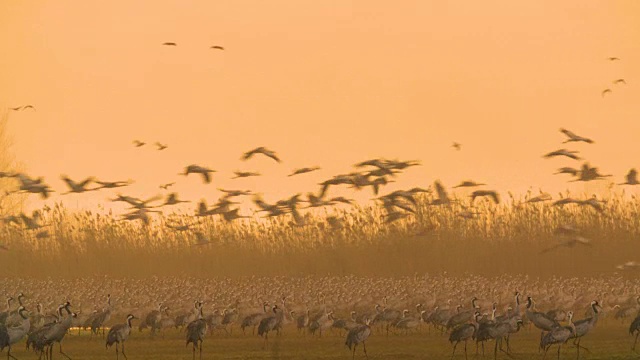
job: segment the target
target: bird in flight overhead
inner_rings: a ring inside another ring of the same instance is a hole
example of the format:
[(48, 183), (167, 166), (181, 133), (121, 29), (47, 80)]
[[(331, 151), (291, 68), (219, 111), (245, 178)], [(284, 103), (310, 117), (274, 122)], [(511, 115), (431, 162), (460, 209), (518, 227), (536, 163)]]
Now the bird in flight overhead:
[(294, 169), (292, 173), (288, 175), (290, 177), (296, 175), (307, 173), (318, 170), (321, 168), (317, 166), (313, 166), (315, 167), (308, 167), (296, 169)]
[(613, 84), (626, 84), (626, 81), (622, 78), (618, 79), (617, 79), (613, 81)]
[(135, 146), (136, 147), (140, 147), (145, 145), (147, 143), (138, 140), (134, 140), (133, 143)]
[(31, 109), (35, 111), (35, 107), (32, 105), (24, 105), (26, 106), (21, 106), (9, 108), (12, 110), (15, 111), (23, 111), (27, 109)]
[(619, 58), (615, 57), (609, 57), (608, 60), (611, 61), (615, 61), (620, 60)]
[(210, 47), (211, 49), (224, 50), (224, 47), (217, 45), (212, 46)]
[(591, 139), (580, 136), (566, 129), (562, 128), (559, 130), (569, 138), (562, 143), (575, 142), (581, 142), (591, 143), (595, 142)]
[(637, 177), (638, 173), (636, 169), (632, 167), (629, 171), (625, 177), (626, 182), (619, 184), (620, 185), (639, 185), (640, 183)]
[(178, 45), (174, 42), (166, 42), (161, 45), (168, 46), (176, 46)]
[(452, 147), (459, 151), (460, 149), (461, 151), (461, 144), (457, 143), (458, 142), (453, 142)]
[(243, 160), (247, 160), (251, 158), (254, 154), (262, 154), (266, 156), (271, 158), (277, 162), (281, 162), (281, 161), (278, 157), (275, 152), (268, 149), (264, 147), (258, 147), (243, 154), (242, 159)]
[(176, 184), (174, 183), (176, 182), (174, 182), (165, 184), (159, 186), (159, 188), (166, 190), (168, 190), (168, 188)]
[(164, 144), (159, 143), (161, 142), (156, 142), (155, 144), (157, 148), (157, 150), (161, 151), (162, 150), (166, 149), (168, 146)]
[(575, 160), (580, 160), (580, 157), (575, 154), (579, 153), (576, 151), (572, 151), (565, 149), (560, 149), (546, 154), (542, 157), (549, 158), (557, 156), (565, 156)]
[(602, 97), (604, 97), (607, 93), (611, 93), (612, 91), (611, 89), (607, 88), (608, 89), (604, 89), (601, 93)]

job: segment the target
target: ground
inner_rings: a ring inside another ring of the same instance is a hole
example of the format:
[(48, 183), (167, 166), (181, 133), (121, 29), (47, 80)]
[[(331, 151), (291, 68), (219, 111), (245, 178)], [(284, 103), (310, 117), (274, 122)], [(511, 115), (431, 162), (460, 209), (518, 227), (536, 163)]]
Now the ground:
[[(293, 327), (288, 326), (279, 337), (272, 333), (267, 348), (263, 348), (265, 342), (256, 335), (244, 335), (235, 327), (233, 334), (215, 333), (205, 339), (203, 347), (203, 359), (351, 359), (351, 353), (344, 344), (346, 333), (336, 331), (324, 334), (322, 338), (297, 333)], [(375, 330), (367, 342), (367, 351), (370, 359), (451, 359), (452, 346), (448, 341), (448, 336), (424, 327), (420, 332), (408, 334), (393, 334), (386, 335)], [(582, 345), (590, 349), (591, 353), (581, 351), (580, 358), (592, 360), (599, 359), (640, 359), (640, 354), (630, 351), (633, 339), (628, 333), (628, 324), (630, 320), (623, 322), (608, 320), (598, 323), (596, 328), (582, 340)], [(126, 346), (126, 352), (130, 360), (141, 359), (175, 360), (182, 359), (192, 359), (191, 346), (185, 347), (184, 334), (178, 330), (169, 330), (164, 334), (151, 338), (149, 333), (134, 330)], [(66, 336), (63, 343), (63, 350), (74, 359), (115, 359), (115, 348), (105, 350), (103, 338), (91, 338), (86, 332), (78, 336), (77, 330)], [(521, 359), (542, 359), (542, 353), (538, 352), (540, 332), (533, 328), (526, 327), (513, 336), (511, 342), (514, 358)], [(35, 354), (25, 351), (22, 342), (15, 346), (12, 354), (21, 360), (36, 359)], [(577, 354), (574, 346), (565, 345), (562, 349), (561, 359), (575, 359)], [(485, 359), (493, 359), (493, 341), (485, 346)], [(457, 347), (455, 359), (464, 359), (464, 347), (462, 343)], [(552, 346), (546, 359), (557, 359), (557, 346)], [(467, 349), (470, 358), (475, 358), (475, 343), (470, 342)], [(365, 359), (360, 345), (356, 353), (356, 359)], [(509, 359), (505, 353), (499, 353), (498, 359)], [(62, 358), (57, 352), (57, 346), (54, 351), (54, 359)], [(478, 359), (484, 358), (479, 354)]]

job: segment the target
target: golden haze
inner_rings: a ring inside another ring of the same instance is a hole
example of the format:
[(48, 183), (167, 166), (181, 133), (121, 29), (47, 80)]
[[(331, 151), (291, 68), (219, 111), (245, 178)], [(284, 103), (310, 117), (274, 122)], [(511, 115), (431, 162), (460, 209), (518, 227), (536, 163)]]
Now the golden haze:
[[(596, 139), (595, 145), (572, 145), (605, 173), (615, 173), (617, 183), (630, 167), (639, 166), (640, 107), (638, 103), (640, 76), (640, 3), (636, 1), (482, 1), (447, 2), (423, 1), (197, 1), (111, 2), (77, 1), (1, 2), (0, 7), (0, 40), (4, 54), (0, 59), (0, 104), (4, 107), (33, 104), (38, 111), (11, 113), (10, 126), (18, 158), (25, 163), (30, 174), (41, 176), (59, 192), (50, 201), (65, 199), (67, 206), (84, 208), (106, 203), (106, 192), (59, 197), (65, 187), (58, 177), (62, 173), (77, 179), (92, 175), (109, 180), (136, 179), (136, 184), (122, 192), (143, 197), (159, 193), (158, 184), (179, 180), (175, 188), (185, 199), (217, 198), (216, 187), (253, 189), (271, 200), (316, 189), (316, 183), (338, 173), (349, 172), (352, 163), (374, 157), (422, 159), (424, 166), (409, 169), (389, 189), (431, 184), (437, 177), (449, 186), (469, 177), (504, 192), (522, 193), (532, 186), (552, 192), (565, 189), (594, 191), (593, 185), (567, 185), (566, 178), (550, 174), (567, 161), (541, 159), (543, 153), (562, 147), (559, 126)], [(198, 178), (179, 178), (175, 175), (191, 162), (218, 169), (213, 185), (205, 187)], [(261, 144), (274, 149), (284, 158), (281, 166), (262, 158), (243, 163), (238, 160), (242, 152)], [(295, 167), (322, 165), (322, 172), (291, 178), (283, 177)], [(232, 170), (259, 170), (264, 176), (247, 180), (230, 180)], [(163, 152), (131, 146), (132, 139), (169, 144)], [(460, 153), (450, 148), (453, 140), (464, 144)], [(628, 84), (613, 87), (612, 80), (623, 77)], [(599, 92), (608, 86), (615, 90), (604, 99)], [(360, 200), (371, 197), (369, 190), (358, 194)], [(177, 42), (177, 47), (160, 46), (165, 41)], [(225, 46), (225, 51), (210, 50), (211, 45)], [(618, 56), (622, 61), (607, 62), (609, 56)], [(34, 207), (42, 204), (33, 196)]]

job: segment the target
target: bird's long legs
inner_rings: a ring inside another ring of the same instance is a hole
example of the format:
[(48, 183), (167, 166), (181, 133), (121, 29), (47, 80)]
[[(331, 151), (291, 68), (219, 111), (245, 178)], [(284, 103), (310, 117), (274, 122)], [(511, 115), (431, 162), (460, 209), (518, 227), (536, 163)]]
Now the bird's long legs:
[(457, 341), (454, 345), (451, 359), (455, 358), (454, 357), (456, 348), (458, 344), (458, 343)]
[(61, 341), (59, 344), (59, 352), (68, 359), (71, 360), (71, 359), (67, 354), (63, 352), (62, 347)]
[(125, 360), (129, 360), (128, 359), (125, 353), (125, 345), (123, 341), (122, 346), (121, 353), (122, 353), (125, 359)]
[(365, 355), (365, 359), (366, 357), (368, 360), (368, 356), (366, 350), (366, 345), (364, 341), (363, 342), (363, 350)]
[(640, 332), (639, 330), (636, 334), (633, 346), (632, 345), (632, 350), (635, 351), (636, 346), (638, 339), (639, 334), (640, 336)]
[(12, 355), (11, 354), (11, 346), (8, 347), (7, 359), (13, 358), (11, 359), (17, 360), (17, 358)]

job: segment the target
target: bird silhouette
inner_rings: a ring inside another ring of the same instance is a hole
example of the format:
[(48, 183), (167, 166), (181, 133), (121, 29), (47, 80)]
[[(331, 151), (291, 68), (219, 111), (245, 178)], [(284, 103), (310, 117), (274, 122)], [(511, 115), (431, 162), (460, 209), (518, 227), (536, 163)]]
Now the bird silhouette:
[(258, 172), (240, 171), (234, 171), (235, 176), (231, 178), (234, 179), (239, 178), (243, 178), (256, 176), (260, 176), (262, 175)]
[(469, 180), (465, 180), (467, 181), (463, 181), (459, 184), (453, 187), (453, 188), (466, 187), (475, 187), (485, 185), (487, 184), (481, 183), (477, 183), (473, 181)]
[(607, 93), (611, 93), (612, 91), (612, 90), (608, 88), (603, 90), (602, 89), (601, 96), (604, 97)]
[(253, 155), (258, 154), (262, 154), (266, 156), (271, 158), (277, 162), (280, 163), (281, 161), (276, 154), (276, 153), (264, 147), (258, 147), (245, 153), (243, 155), (241, 159), (246, 160), (250, 159)]
[(156, 142), (155, 144), (157, 148), (157, 150), (161, 151), (162, 150), (166, 149), (168, 146), (164, 144), (159, 143), (161, 142)]
[(587, 246), (591, 246), (592, 245), (590, 240), (579, 235), (576, 235), (571, 238), (567, 240), (555, 245), (545, 249), (540, 252), (542, 254), (564, 247), (572, 248), (576, 246), (577, 245)]
[(616, 61), (621, 60), (617, 57), (608, 57), (607, 59), (610, 61)]
[(176, 46), (178, 45), (174, 42), (165, 42), (161, 45), (168, 46)]
[(133, 142), (134, 146), (139, 147), (143, 146), (147, 143), (138, 140), (134, 140)]
[(473, 203), (477, 197), (483, 197), (487, 196), (491, 198), (494, 202), (494, 203), (498, 204), (500, 203), (500, 199), (499, 195), (496, 191), (490, 190), (476, 190), (470, 195), (471, 197), (471, 201), (472, 205)]
[(27, 109), (31, 109), (35, 111), (35, 107), (32, 105), (26, 105), (22, 106), (14, 107), (9, 108), (14, 111), (23, 111)]
[(575, 154), (579, 152), (577, 151), (571, 151), (564, 149), (561, 149), (551, 152), (548, 153), (543, 156), (545, 158), (549, 158), (559, 156), (565, 156), (575, 160), (580, 160), (581, 158)]
[(575, 142), (581, 142), (591, 143), (595, 142), (591, 139), (580, 136), (566, 129), (562, 128), (559, 130), (569, 138), (562, 143)]
[(292, 173), (288, 175), (290, 177), (296, 175), (303, 174), (318, 170), (321, 168), (317, 166), (313, 166), (315, 167), (307, 167), (296, 169), (294, 169)]
[(171, 182), (173, 183), (167, 183), (159, 186), (159, 188), (166, 190), (168, 190), (168, 188), (176, 184), (174, 183), (176, 182)]
[(211, 182), (211, 178), (210, 173), (216, 172), (216, 170), (212, 170), (198, 165), (193, 164), (188, 166), (184, 169), (184, 173), (180, 173), (179, 175), (183, 175), (186, 176), (192, 173), (198, 173), (202, 175), (204, 183), (208, 184)]
[(620, 185), (636, 185), (640, 184), (637, 177), (638, 173), (636, 169), (632, 167), (629, 171), (625, 177), (625, 182), (623, 183), (618, 184)]
[(463, 146), (459, 143), (455, 142), (453, 142), (452, 147), (455, 149), (459, 151), (460, 149), (461, 151), (461, 146)]
[(618, 79), (617, 79), (613, 81), (613, 84), (626, 84), (626, 81), (622, 78)]
[(224, 50), (224, 47), (217, 45), (213, 45), (215, 46), (211, 46), (210, 49)]

